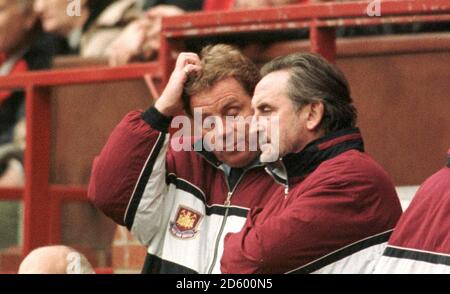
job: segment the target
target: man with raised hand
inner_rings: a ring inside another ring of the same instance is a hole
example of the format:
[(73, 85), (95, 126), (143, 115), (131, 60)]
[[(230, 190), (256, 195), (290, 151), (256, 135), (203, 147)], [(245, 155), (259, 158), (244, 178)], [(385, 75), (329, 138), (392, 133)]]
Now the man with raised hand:
[[(187, 106), (188, 113), (201, 112), (201, 128), (198, 133), (204, 138), (214, 130), (215, 134), (209, 142), (218, 147), (217, 140), (233, 136), (239, 128), (248, 132), (248, 120), (242, 119), (219, 129), (219, 124), (224, 126), (227, 117), (252, 118), (251, 98), (254, 88), (260, 77), (259, 72), (255, 65), (239, 51), (231, 46), (218, 44), (204, 48), (200, 57), (193, 53), (181, 53), (178, 57), (175, 68), (164, 91), (153, 107), (144, 112), (136, 111), (129, 114), (114, 130), (99, 157), (95, 160), (89, 189), (89, 196), (95, 205), (118, 223), (127, 227), (149, 249), (143, 273), (219, 273), (225, 237), (228, 232), (240, 232), (252, 207), (263, 207), (268, 198), (274, 195), (279, 185), (265, 172), (264, 167), (257, 159), (258, 153), (247, 147), (240, 151), (235, 148), (203, 148), (202, 139), (191, 146), (190, 150), (178, 149), (178, 137), (170, 141), (168, 130), (173, 117), (178, 114)], [(208, 118), (214, 118), (216, 123), (206, 124)], [(181, 139), (189, 140), (188, 136)]]

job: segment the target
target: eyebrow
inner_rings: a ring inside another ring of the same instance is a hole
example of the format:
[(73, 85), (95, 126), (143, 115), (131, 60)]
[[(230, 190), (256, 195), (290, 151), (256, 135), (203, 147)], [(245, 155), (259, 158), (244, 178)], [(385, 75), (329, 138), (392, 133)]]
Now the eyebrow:
[(260, 106), (265, 104), (269, 105), (270, 104), (266, 102), (266, 98), (261, 98), (259, 99), (255, 100), (257, 101), (253, 100), (252, 101), (252, 107), (260, 107)]
[(202, 112), (202, 119), (206, 119), (206, 118), (214, 115), (211, 114), (206, 112)]
[(222, 108), (228, 107), (232, 104), (234, 103), (238, 103), (240, 102), (236, 97), (232, 96), (230, 97), (226, 97), (223, 99), (219, 101), (218, 105)]
[(217, 105), (222, 106), (223, 104), (227, 105), (232, 103), (233, 102), (239, 102), (234, 96), (230, 97), (228, 96), (226, 96), (222, 98), (214, 103), (207, 104), (198, 106), (194, 105), (193, 104), (193, 108), (202, 107), (210, 107), (216, 104), (217, 102)]
[[(240, 104), (240, 103), (237, 99), (233, 98), (232, 98), (227, 101), (226, 101), (220, 105), (220, 108), (225, 109), (230, 108), (235, 106), (239, 106), (237, 104), (241, 105)], [(235, 104), (237, 105), (232, 105)]]

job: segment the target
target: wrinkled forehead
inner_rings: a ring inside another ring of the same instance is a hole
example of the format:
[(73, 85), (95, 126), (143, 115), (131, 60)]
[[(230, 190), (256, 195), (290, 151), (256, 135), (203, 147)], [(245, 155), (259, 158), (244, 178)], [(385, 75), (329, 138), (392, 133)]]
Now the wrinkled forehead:
[(190, 100), (190, 105), (192, 110), (201, 108), (204, 111), (213, 114), (219, 113), (225, 108), (235, 106), (250, 106), (251, 102), (251, 98), (239, 83), (234, 78), (228, 78), (218, 82), (212, 87), (197, 94), (192, 96)]

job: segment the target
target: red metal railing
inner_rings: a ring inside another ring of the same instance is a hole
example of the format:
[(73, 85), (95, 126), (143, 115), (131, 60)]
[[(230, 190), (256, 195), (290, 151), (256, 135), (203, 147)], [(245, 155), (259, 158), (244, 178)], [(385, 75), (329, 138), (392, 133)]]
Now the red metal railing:
[(0, 88), (6, 88), (10, 89), (21, 88), (25, 90), (26, 96), (26, 147), (24, 159), (25, 173), (25, 184), (24, 189), (9, 188), (0, 190), (0, 199), (7, 200), (24, 200), (24, 237), (23, 250), (25, 255), (38, 246), (60, 243), (60, 211), (61, 203), (65, 201), (86, 201), (86, 187), (74, 187), (49, 184), (51, 108), (49, 98), (49, 88), (57, 86), (92, 83), (97, 83), (146, 78), (148, 83), (149, 76), (160, 77), (160, 66), (156, 63), (147, 63), (118, 68), (109, 68), (81, 69), (39, 72), (32, 72), (0, 78)]
[(86, 188), (49, 185), (50, 116), (49, 89), (54, 86), (104, 82), (120, 80), (137, 79), (150, 75), (162, 78), (163, 86), (167, 80), (174, 61), (175, 52), (183, 49), (185, 40), (194, 37), (227, 35), (248, 32), (263, 32), (306, 28), (310, 28), (310, 49), (333, 61), (336, 53), (335, 38), (335, 26), (359, 26), (395, 23), (429, 22), (450, 21), (450, 0), (382, 0), (381, 17), (370, 17), (366, 14), (368, 4), (372, 1), (315, 3), (265, 9), (188, 14), (164, 19), (161, 36), (162, 42), (158, 62), (115, 68), (80, 69), (29, 73), (0, 78), (0, 88), (24, 88), (26, 92), (26, 124), (27, 132), (25, 158), (25, 189), (0, 189), (0, 200), (24, 200), (24, 255), (39, 246), (56, 243), (60, 241), (60, 205), (62, 201), (73, 200), (86, 201)]
[(335, 36), (334, 29), (338, 26), (366, 26), (384, 24), (450, 21), (450, 1), (446, 0), (381, 0), (381, 16), (372, 17), (367, 14), (367, 7), (374, 1), (360, 1), (311, 3), (271, 8), (263, 8), (254, 10), (229, 11), (218, 13), (197, 13), (163, 19), (163, 44), (162, 52), (170, 52), (171, 48), (180, 48), (180, 40), (194, 37), (227, 35), (251, 32), (261, 32), (299, 29), (304, 28), (310, 28), (310, 48), (312, 52), (318, 52), (330, 60), (335, 60)]

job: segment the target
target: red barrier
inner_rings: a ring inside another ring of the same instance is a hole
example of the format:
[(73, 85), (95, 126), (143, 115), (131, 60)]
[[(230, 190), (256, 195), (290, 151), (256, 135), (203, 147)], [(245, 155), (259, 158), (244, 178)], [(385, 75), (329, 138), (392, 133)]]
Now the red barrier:
[[(183, 50), (185, 40), (193, 37), (229, 35), (246, 32), (263, 33), (269, 31), (292, 30), (303, 28), (310, 28), (310, 50), (321, 54), (334, 62), (336, 51), (334, 28), (338, 26), (360, 26), (392, 23), (437, 22), (450, 20), (450, 0), (381, 0), (381, 17), (371, 17), (367, 15), (367, 6), (373, 1), (312, 3), (265, 9), (218, 12), (194, 13), (164, 19), (161, 36), (162, 43), (158, 63), (149, 63), (116, 68), (97, 68), (27, 73), (13, 76), (0, 78), (0, 88), (22, 88), (26, 90), (27, 133), (25, 157), (25, 189), (0, 189), (0, 200), (24, 200), (24, 255), (39, 246), (58, 243), (60, 239), (60, 202), (69, 200), (86, 201), (86, 187), (51, 186), (48, 181), (49, 167), (50, 122), (51, 116), (48, 89), (53, 86), (116, 81), (120, 80), (139, 79), (149, 75), (162, 78), (163, 86), (167, 80), (177, 52)], [(156, 88), (151, 85), (152, 93)]]
[(98, 68), (35, 72), (32, 72), (0, 78), (0, 88), (23, 88), (26, 93), (26, 148), (24, 157), (25, 175), (25, 189), (0, 189), (0, 200), (24, 200), (24, 238), (23, 251), (24, 255), (28, 253), (33, 249), (45, 245), (60, 243), (60, 209), (62, 201), (87, 201), (86, 187), (77, 187), (49, 185), (50, 139), (51, 109), (49, 101), (49, 88), (56, 86), (129, 80), (146, 78), (147, 83), (153, 79), (148, 77), (161, 77), (160, 69), (157, 63), (147, 63), (115, 68)]
[(184, 39), (194, 37), (227, 35), (252, 32), (264, 32), (307, 28), (311, 29), (310, 40), (310, 51), (319, 53), (333, 62), (335, 54), (335, 35), (332, 29), (338, 26), (365, 26), (386, 24), (403, 23), (433, 22), (450, 21), (450, 1), (446, 0), (380, 0), (380, 16), (368, 16), (368, 9), (374, 5), (375, 1), (324, 2), (302, 4), (270, 8), (264, 8), (253, 10), (240, 10), (217, 13), (197, 13), (167, 18), (163, 19), (163, 44), (162, 51), (170, 52), (177, 48)]

